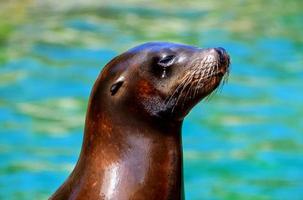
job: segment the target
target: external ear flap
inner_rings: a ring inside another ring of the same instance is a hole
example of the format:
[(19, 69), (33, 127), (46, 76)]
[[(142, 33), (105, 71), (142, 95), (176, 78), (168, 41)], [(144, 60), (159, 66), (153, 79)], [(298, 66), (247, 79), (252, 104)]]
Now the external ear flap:
[(123, 84), (125, 79), (122, 75), (121, 77), (119, 77), (111, 87), (110, 90), (112, 96), (115, 95)]

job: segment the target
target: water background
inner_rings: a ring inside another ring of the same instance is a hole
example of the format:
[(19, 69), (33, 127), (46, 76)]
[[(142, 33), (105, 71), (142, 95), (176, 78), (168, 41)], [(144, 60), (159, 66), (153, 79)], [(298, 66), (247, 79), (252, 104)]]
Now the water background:
[(185, 187), (187, 199), (192, 200), (250, 199), (255, 200), (303, 200), (303, 57), (303, 0), (282, 1), (238, 0), (213, 1), (209, 0), (199, 1), (124, 1), (70, 0), (58, 1), (12, 0), (0, 2), (0, 199), (47, 199), (68, 176), (77, 160), (81, 145), (86, 107), (91, 87), (102, 67), (115, 56), (131, 47), (147, 41), (169, 41), (189, 44), (202, 47), (214, 47), (221, 46), (227, 49), (232, 59), (232, 67), (228, 84), (208, 101), (201, 102), (187, 117), (183, 129)]

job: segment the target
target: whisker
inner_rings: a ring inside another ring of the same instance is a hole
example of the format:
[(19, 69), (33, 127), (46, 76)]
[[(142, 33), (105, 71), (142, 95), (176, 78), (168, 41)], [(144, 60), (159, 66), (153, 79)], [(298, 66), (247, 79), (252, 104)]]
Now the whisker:
[(190, 79), (189, 77), (188, 82), (187, 80), (185, 84), (184, 85), (184, 86), (181, 91), (180, 94), (179, 94), (174, 107), (172, 111), (172, 113), (175, 107), (178, 103), (180, 99), (180, 98), (182, 95), (184, 90), (191, 82), (193, 78), (192, 74), (190, 77), (189, 75)]
[[(184, 107), (187, 98), (194, 99), (198, 94), (202, 87), (204, 91), (208, 91), (212, 90), (212, 82), (208, 81), (207, 80), (214, 76), (218, 75), (220, 73), (219, 71), (220, 63), (209, 56), (202, 59), (197, 59), (190, 63), (190, 67), (185, 73), (185, 74), (180, 81), (180, 83), (172, 93), (172, 94), (168, 96), (165, 100), (166, 105), (172, 104), (171, 113), (173, 113), (177, 105)], [(221, 90), (223, 85), (227, 82), (228, 72), (223, 76), (222, 80), (223, 84), (219, 85), (219, 87), (215, 88), (210, 94), (205, 97), (206, 102), (219, 91)], [(183, 100), (182, 97), (186, 97)]]
[(181, 82), (178, 86), (174, 91), (172, 94), (173, 95), (168, 96), (165, 100), (166, 104), (168, 104), (173, 97), (177, 92), (184, 84), (185, 81), (187, 80), (188, 76), (184, 76), (181, 81)]

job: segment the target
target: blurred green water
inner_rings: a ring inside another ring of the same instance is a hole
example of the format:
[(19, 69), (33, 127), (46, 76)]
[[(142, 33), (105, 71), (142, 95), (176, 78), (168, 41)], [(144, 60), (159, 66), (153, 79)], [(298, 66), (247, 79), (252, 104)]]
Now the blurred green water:
[(0, 1), (0, 199), (46, 199), (59, 186), (72, 170), (80, 151), (86, 106), (91, 87), (100, 70), (111, 58), (131, 47), (143, 42), (156, 40), (178, 42), (204, 47), (224, 46), (232, 56), (232, 69), (228, 84), (208, 101), (200, 103), (190, 114), (185, 122), (183, 130), (186, 199), (232, 199), (258, 199), (262, 200), (273, 199), (303, 199), (303, 107), (302, 83), (303, 75), (302, 63), (303, 37), (303, 2), (299, 0), (285, 1), (209, 1), (95, 1), (21, 1)]

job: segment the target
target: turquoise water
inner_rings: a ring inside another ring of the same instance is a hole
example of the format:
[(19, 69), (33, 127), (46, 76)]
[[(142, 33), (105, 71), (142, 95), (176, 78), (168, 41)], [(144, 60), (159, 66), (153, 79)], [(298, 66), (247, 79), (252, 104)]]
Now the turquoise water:
[(129, 48), (143, 42), (157, 40), (185, 43), (203, 47), (224, 46), (232, 57), (232, 67), (228, 83), (217, 93), (208, 100), (200, 103), (189, 115), (185, 121), (183, 132), (185, 175), (185, 187), (187, 199), (230, 200), (244, 199), (269, 200), (296, 200), (303, 199), (303, 81), (303, 26), (302, 1), (239, 1), (167, 1), (120, 1), (100, 3), (94, 0), (74, 2), (70, 1), (54, 2), (46, 1), (0, 1), (0, 199), (46, 199), (68, 176), (77, 160), (81, 145), (86, 107), (91, 87), (102, 67), (115, 56)]

